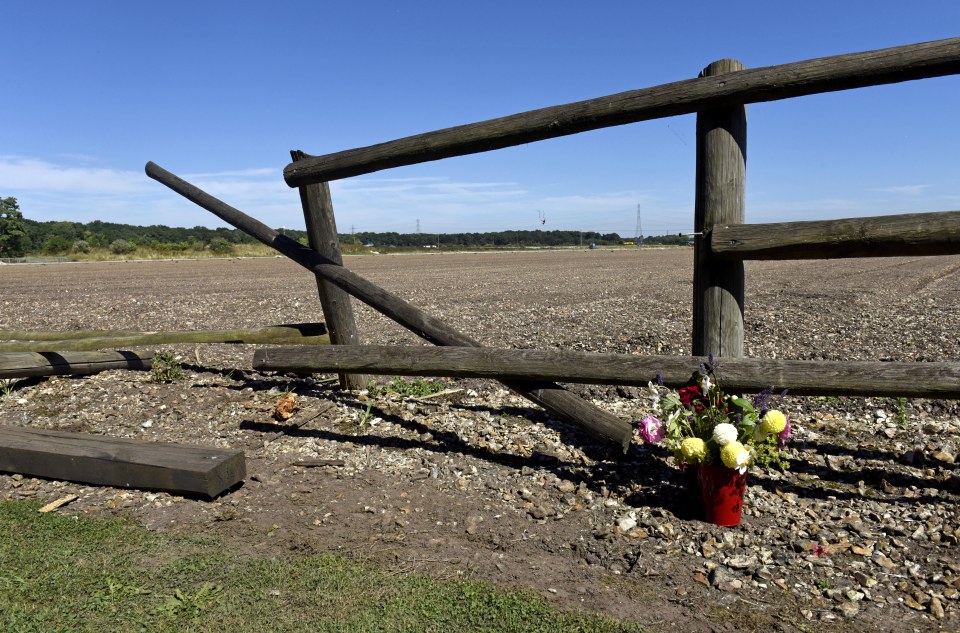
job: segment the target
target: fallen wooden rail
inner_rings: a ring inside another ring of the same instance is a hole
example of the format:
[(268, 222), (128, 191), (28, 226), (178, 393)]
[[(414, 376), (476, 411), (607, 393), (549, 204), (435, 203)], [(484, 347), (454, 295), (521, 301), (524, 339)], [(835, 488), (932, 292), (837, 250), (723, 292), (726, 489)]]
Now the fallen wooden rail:
[(717, 260), (773, 260), (905, 256), (926, 256), (960, 254), (960, 211), (922, 213), (832, 220), (715, 226), (709, 237), (711, 252)]
[(101, 352), (0, 352), (0, 379), (50, 376), (55, 375), (88, 375), (114, 369), (150, 370), (153, 362), (154, 352), (137, 353), (129, 351)]
[[(277, 232), (255, 219), (217, 199), (152, 162), (148, 162), (145, 168), (147, 175), (284, 255), (347, 292), (421, 337), (437, 345), (479, 347), (479, 343), (393, 294), (326, 258), (315, 251)], [(628, 423), (590, 404), (559, 386), (548, 382), (529, 383), (519, 382), (505, 382), (507, 386), (545, 409), (558, 418), (578, 426), (597, 439), (617, 444), (625, 453), (632, 437), (632, 428)]]
[[(571, 351), (450, 347), (347, 346), (318, 348), (263, 348), (255, 351), (253, 367), (258, 370), (309, 372), (361, 371), (374, 374), (492, 378), (508, 381), (550, 381), (644, 386), (661, 376), (665, 386), (676, 387), (687, 385), (707, 358), (698, 357), (617, 355)], [(716, 375), (725, 390), (743, 393), (756, 392), (769, 387), (799, 395), (896, 396), (948, 399), (960, 398), (960, 362), (898, 362), (779, 360), (719, 357), (715, 359)]]
[(282, 325), (252, 329), (178, 331), (156, 332), (121, 331), (89, 331), (61, 332), (39, 331), (0, 331), (0, 352), (9, 351), (75, 351), (124, 348), (136, 346), (187, 343), (269, 344), (324, 345), (330, 344), (324, 323)]
[(114, 438), (96, 435), (14, 427), (0, 427), (0, 471), (54, 479), (118, 487), (147, 489), (214, 497), (242, 481), (245, 476), (245, 458), (242, 451)]
[(369, 173), (389, 168), (498, 149), (607, 127), (684, 114), (726, 106), (777, 100), (819, 93), (960, 73), (960, 37), (936, 41), (815, 59), (671, 83), (430, 132), (370, 146), (319, 156), (306, 156), (285, 166), (284, 177), (289, 186), (294, 187)]

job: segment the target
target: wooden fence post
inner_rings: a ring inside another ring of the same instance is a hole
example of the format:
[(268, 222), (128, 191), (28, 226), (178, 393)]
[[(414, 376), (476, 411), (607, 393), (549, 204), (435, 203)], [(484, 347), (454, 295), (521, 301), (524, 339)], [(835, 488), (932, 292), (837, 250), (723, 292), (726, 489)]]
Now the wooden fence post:
[[(746, 109), (744, 105), (735, 105), (699, 112), (697, 116), (696, 157), (695, 244), (692, 353), (696, 356), (714, 355), (740, 358), (743, 354), (744, 267), (742, 262), (722, 262), (712, 256), (709, 246), (709, 233), (715, 225), (744, 223), (746, 139)], [(710, 77), (744, 69), (737, 60), (725, 59), (710, 64), (702, 72), (700, 77)]]
[[(342, 265), (342, 260), (329, 186), (325, 181), (317, 184), (307, 185), (299, 187), (309, 244), (311, 248), (337, 264)], [(360, 343), (352, 308), (350, 295), (317, 275), (316, 279), (319, 296), (331, 344), (336, 345), (356, 345)], [(342, 389), (364, 389), (367, 385), (371, 377), (361, 374), (346, 374), (340, 373), (339, 382)], [(294, 162), (304, 159), (304, 153), (299, 150), (290, 150), (291, 157)]]

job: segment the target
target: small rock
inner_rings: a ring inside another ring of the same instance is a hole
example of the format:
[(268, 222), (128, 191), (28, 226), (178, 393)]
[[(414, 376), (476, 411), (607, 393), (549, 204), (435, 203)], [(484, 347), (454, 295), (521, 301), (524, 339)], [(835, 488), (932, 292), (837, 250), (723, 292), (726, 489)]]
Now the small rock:
[(632, 512), (622, 517), (618, 520), (617, 525), (623, 532), (627, 532), (631, 530), (636, 527), (638, 522), (636, 518), (635, 513)]
[(868, 557), (872, 556), (873, 552), (872, 548), (866, 548), (854, 545), (850, 548), (851, 553), (864, 557)]
[(864, 599), (865, 595), (863, 592), (856, 591), (852, 590), (847, 590), (844, 595), (848, 601), (853, 602), (858, 602)]
[(551, 508), (543, 506), (535, 506), (527, 511), (531, 517), (538, 520), (544, 519), (554, 514)]
[(903, 603), (908, 607), (915, 610), (920, 611), (924, 611), (925, 607), (918, 602), (911, 596), (908, 595), (903, 598)]
[(708, 578), (710, 585), (722, 591), (737, 591), (742, 588), (742, 581), (731, 573), (730, 570), (724, 567), (717, 567), (710, 572), (710, 574)]
[(842, 602), (835, 607), (835, 610), (846, 618), (851, 618), (856, 616), (859, 612), (859, 607), (856, 603), (850, 602)]
[(955, 460), (955, 456), (949, 452), (941, 450), (936, 451), (932, 452), (931, 456), (935, 459), (943, 463), (948, 464), (954, 464)]
[(465, 523), (465, 530), (467, 534), (474, 535), (478, 532), (479, 525), (483, 520), (482, 516), (471, 515), (466, 518)]
[(862, 587), (871, 588), (877, 585), (878, 581), (863, 572), (859, 571), (854, 573), (854, 578), (858, 583)]
[(727, 566), (732, 569), (741, 570), (746, 569), (759, 564), (759, 560), (755, 554), (750, 556), (741, 556), (733, 557), (726, 561)]
[(941, 602), (938, 597), (934, 596), (931, 600), (928, 606), (929, 612), (935, 617), (939, 619), (944, 619), (945, 615), (944, 609)]
[(575, 484), (567, 480), (561, 480), (557, 485), (557, 489), (561, 492), (566, 494), (574, 492), (577, 489)]

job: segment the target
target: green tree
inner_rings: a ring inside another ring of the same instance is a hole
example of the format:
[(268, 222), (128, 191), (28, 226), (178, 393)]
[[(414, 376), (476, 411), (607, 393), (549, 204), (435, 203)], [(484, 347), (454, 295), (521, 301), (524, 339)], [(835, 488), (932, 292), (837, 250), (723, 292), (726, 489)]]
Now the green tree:
[(233, 244), (226, 239), (218, 236), (213, 238), (210, 242), (209, 249), (213, 252), (219, 254), (231, 254), (234, 250)]
[(16, 198), (12, 197), (0, 198), (0, 257), (23, 257), (27, 245), (26, 226)]
[(133, 252), (137, 249), (135, 245), (123, 239), (118, 239), (111, 242), (110, 247), (109, 247), (112, 253), (117, 254), (128, 254)]

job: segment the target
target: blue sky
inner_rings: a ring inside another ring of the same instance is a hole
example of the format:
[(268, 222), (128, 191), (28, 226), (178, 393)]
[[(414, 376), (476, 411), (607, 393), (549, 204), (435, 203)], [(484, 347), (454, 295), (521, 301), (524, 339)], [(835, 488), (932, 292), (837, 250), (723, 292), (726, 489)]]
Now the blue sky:
[[(0, 61), (0, 197), (16, 196), (26, 217), (38, 220), (107, 221), (178, 226), (222, 226), (219, 220), (144, 176), (143, 165), (151, 160), (274, 227), (303, 228), (298, 194), (281, 179), (291, 148), (322, 155), (464, 123), (691, 78), (713, 60), (729, 56), (754, 67), (960, 36), (960, 4), (954, 0), (845, 2), (566, 2), (487, 1), (349, 2), (81, 2), (0, 0), (4, 52)], [(331, 183), (339, 230), (415, 232), (418, 220), (423, 233), (545, 228), (634, 234), (639, 203), (644, 234), (653, 235), (693, 229), (694, 114), (606, 129), (503, 150), (388, 170)], [(960, 138), (960, 75), (748, 106), (747, 221), (764, 222), (960, 209), (957, 143)]]

